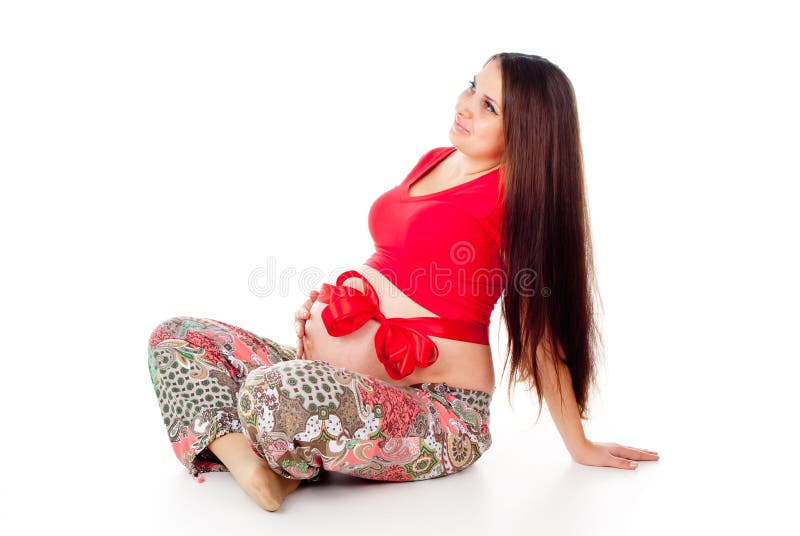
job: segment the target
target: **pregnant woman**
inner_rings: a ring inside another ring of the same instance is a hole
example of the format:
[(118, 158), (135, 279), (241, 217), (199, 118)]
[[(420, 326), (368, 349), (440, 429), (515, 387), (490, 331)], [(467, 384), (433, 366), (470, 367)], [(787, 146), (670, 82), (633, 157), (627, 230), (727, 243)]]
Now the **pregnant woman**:
[(658, 460), (655, 451), (587, 440), (580, 421), (587, 418), (589, 390), (594, 381), (597, 331), (593, 318), (591, 239), (585, 200), (577, 111), (572, 84), (560, 69), (542, 57), (513, 53), (493, 55), (458, 97), (449, 136), (453, 146), (433, 149), (424, 154), (402, 183), (378, 197), (369, 211), (369, 228), (376, 250), (362, 265), (341, 274), (333, 284), (324, 283), (295, 314), (298, 342), (292, 347), (217, 320), (180, 316), (159, 323), (148, 340), (149, 370), (174, 454), (200, 483), (204, 472), (228, 471), (259, 506), (272, 512), (303, 482), (316, 482), (326, 470), (374, 480), (415, 481), (450, 475), (470, 467), (491, 445), (489, 408), (496, 383), (488, 336), (490, 315), (500, 296), (507, 332), (511, 385), (523, 381), (536, 390), (540, 409), (544, 397), (571, 458), (580, 464), (635, 469), (637, 460)]

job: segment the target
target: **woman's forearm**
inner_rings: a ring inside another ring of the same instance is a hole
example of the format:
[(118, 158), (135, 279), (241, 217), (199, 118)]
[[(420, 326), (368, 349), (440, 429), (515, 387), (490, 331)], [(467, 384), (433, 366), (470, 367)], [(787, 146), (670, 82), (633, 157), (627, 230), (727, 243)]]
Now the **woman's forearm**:
[[(570, 455), (574, 457), (576, 452), (587, 442), (584, 432), (572, 384), (570, 371), (565, 362), (540, 351), (539, 367), (542, 383), (542, 393), (545, 399), (548, 409)], [(556, 377), (556, 367), (558, 367), (558, 381)], [(561, 395), (559, 395), (558, 386), (560, 382)]]

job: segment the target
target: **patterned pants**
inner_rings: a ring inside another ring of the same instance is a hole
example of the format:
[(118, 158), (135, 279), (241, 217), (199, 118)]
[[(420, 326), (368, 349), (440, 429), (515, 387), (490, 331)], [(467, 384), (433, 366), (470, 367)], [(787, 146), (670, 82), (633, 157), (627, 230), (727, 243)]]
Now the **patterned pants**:
[(471, 466), (490, 446), (489, 413), (491, 395), (483, 391), (451, 387), (444, 383), (424, 383), (402, 387), (325, 362), (296, 358), (296, 349), (217, 320), (189, 317), (175, 317), (160, 323), (150, 335), (148, 347), (150, 377), (175, 456), (199, 482), (199, 473), (229, 471), (206, 446), (212, 441), (230, 432), (242, 432), (251, 447), (280, 476), (314, 482), (319, 481), (321, 469), (373, 480), (394, 481), (416, 481), (450, 475)]

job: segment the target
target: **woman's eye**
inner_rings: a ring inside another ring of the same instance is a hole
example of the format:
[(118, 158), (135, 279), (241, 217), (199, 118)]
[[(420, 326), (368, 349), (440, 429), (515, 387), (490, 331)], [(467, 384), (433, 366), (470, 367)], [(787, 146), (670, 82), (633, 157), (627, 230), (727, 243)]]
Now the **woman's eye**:
[[(484, 104), (487, 108), (487, 109), (493, 113), (496, 113), (494, 106), (488, 100), (484, 100)], [(468, 82), (469, 86), (469, 91), (474, 92), (476, 89), (476, 85), (473, 79)]]

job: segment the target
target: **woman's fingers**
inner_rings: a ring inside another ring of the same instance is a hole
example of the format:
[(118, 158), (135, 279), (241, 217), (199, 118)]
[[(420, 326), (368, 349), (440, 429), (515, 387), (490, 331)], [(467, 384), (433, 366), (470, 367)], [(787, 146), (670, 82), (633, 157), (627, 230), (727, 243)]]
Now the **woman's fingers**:
[(635, 470), (638, 466), (637, 462), (627, 459), (611, 455), (610, 458), (610, 466), (619, 468), (624, 469)]
[(658, 459), (658, 453), (654, 451), (620, 445), (620, 447), (615, 454), (633, 459), (640, 460)]
[(295, 330), (297, 335), (301, 338), (304, 333), (304, 328), (305, 322), (311, 314), (309, 312), (302, 309), (295, 312)]
[(302, 307), (295, 311), (295, 319), (308, 319), (310, 315), (310, 310), (316, 300), (314, 299), (310, 299), (303, 303)]
[(309, 298), (304, 304), (305, 309), (310, 312), (310, 309), (313, 305), (315, 301), (316, 301), (319, 294), (320, 293), (316, 291), (312, 291)]
[(612, 458), (612, 466), (617, 467), (631, 469), (635, 469), (638, 465), (635, 461), (654, 461), (659, 459), (658, 454), (645, 451), (644, 450), (620, 445), (617, 445), (608, 451)]
[(660, 459), (656, 452), (624, 446), (611, 442), (602, 443), (589, 441), (587, 440), (586, 444), (577, 449), (573, 455), (575, 461), (584, 465), (602, 466), (606, 466), (623, 469), (634, 470), (638, 468), (638, 461), (651, 461)]
[(648, 449), (632, 447), (624, 445), (618, 445), (623, 448), (635, 450), (652, 453), (657, 454), (657, 451), (648, 450)]
[(295, 311), (295, 330), (298, 338), (297, 347), (297, 358), (300, 359), (304, 353), (303, 342), (305, 322), (310, 316), (310, 309), (320, 293), (317, 291), (311, 291), (309, 295), (309, 299), (304, 303), (302, 307)]
[(295, 330), (298, 338), (302, 338), (304, 335), (304, 331), (305, 323), (309, 317), (309, 313), (298, 313), (295, 317)]
[(307, 319), (310, 315), (310, 310), (319, 295), (319, 291), (311, 291), (309, 299), (305, 301), (302, 307), (295, 311), (295, 319)]

